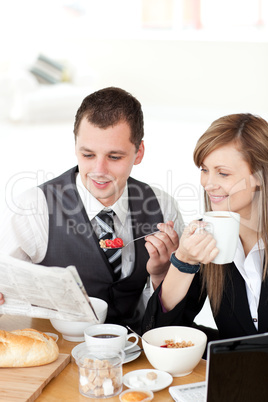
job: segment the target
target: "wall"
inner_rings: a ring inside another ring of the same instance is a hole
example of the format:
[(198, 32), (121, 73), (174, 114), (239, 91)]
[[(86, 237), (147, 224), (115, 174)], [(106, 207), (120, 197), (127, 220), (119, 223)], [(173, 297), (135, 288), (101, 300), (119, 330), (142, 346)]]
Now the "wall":
[(209, 41), (150, 40), (114, 40), (93, 40), (79, 45), (87, 55), (87, 64), (99, 74), (98, 84), (102, 86), (115, 85), (128, 89), (134, 93), (143, 103), (153, 105), (163, 105), (175, 108), (198, 108), (223, 109), (235, 111), (250, 111), (256, 113), (260, 113), (267, 110), (268, 98), (268, 43), (219, 42)]
[[(112, 85), (123, 87), (133, 93), (142, 103), (145, 116), (145, 143), (146, 151), (143, 163), (135, 168), (135, 174), (138, 179), (145, 179), (151, 184), (156, 184), (177, 197), (187, 222), (201, 212), (198, 172), (192, 161), (192, 154), (196, 141), (213, 120), (226, 113), (241, 112), (252, 112), (268, 118), (268, 43), (161, 40), (115, 39), (94, 39), (76, 42), (68, 41), (69, 52), (74, 55), (71, 61), (81, 76), (92, 70), (95, 74), (96, 78), (89, 90), (93, 90)], [(70, 166), (70, 155), (73, 151), (67, 143), (73, 147), (73, 136), (72, 131), (74, 115), (82, 99), (82, 91), (80, 100), (78, 97), (67, 114), (67, 108), (57, 102), (61, 118), (66, 115), (66, 121), (61, 122), (45, 120), (26, 126), (19, 123), (1, 127), (0, 133), (2, 178), (3, 187), (17, 173), (38, 169), (55, 175)], [(57, 54), (44, 47), (41, 51), (59, 59), (66, 53), (65, 47)], [(35, 150), (35, 144), (40, 144), (42, 149), (50, 150), (51, 157), (47, 160), (47, 155)], [(151, 166), (159, 163), (166, 168), (157, 170), (157, 177)], [(4, 204), (5, 193), (1, 191), (0, 206)], [(45, 104), (41, 104), (40, 110), (45, 114)], [(81, 89), (87, 90), (81, 81)]]

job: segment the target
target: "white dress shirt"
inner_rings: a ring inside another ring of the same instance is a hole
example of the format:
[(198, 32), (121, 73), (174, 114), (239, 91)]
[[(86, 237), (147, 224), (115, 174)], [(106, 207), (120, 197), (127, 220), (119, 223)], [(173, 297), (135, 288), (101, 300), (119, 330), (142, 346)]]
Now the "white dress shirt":
[[(40, 188), (36, 187), (25, 192), (14, 201), (12, 209), (7, 208), (0, 222), (0, 252), (22, 260), (30, 261), (34, 263), (40, 263), (44, 258), (46, 253), (48, 242), (48, 211), (46, 199), (43, 192)], [(124, 240), (125, 245), (133, 238), (130, 222), (130, 213), (128, 209), (128, 191), (126, 186), (121, 197), (112, 207), (116, 214), (114, 223), (116, 235)], [(173, 197), (161, 190), (153, 188), (161, 208), (163, 214), (164, 222), (170, 220), (174, 221), (174, 228), (180, 236), (184, 228), (183, 220), (179, 211), (178, 206)], [(98, 227), (96, 224), (95, 216), (104, 208), (102, 204), (87, 191), (81, 180), (80, 174), (77, 174), (76, 183), (78, 191), (94, 230), (98, 231)], [(122, 277), (129, 275), (134, 267), (134, 245), (132, 244), (122, 251)]]
[(244, 251), (241, 241), (239, 240), (237, 250), (235, 255), (234, 262), (237, 268), (245, 281), (248, 301), (251, 314), (256, 329), (258, 329), (258, 308), (260, 296), (262, 280), (263, 269), (264, 255), (264, 245), (262, 240), (255, 244), (246, 257)]

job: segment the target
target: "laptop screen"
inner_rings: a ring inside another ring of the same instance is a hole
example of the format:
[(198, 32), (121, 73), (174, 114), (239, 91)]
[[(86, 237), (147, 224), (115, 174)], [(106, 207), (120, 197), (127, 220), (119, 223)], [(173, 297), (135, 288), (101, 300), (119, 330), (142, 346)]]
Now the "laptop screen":
[(207, 402), (253, 402), (268, 401), (268, 334), (257, 335), (212, 342), (208, 345), (208, 360), (209, 364), (208, 373)]

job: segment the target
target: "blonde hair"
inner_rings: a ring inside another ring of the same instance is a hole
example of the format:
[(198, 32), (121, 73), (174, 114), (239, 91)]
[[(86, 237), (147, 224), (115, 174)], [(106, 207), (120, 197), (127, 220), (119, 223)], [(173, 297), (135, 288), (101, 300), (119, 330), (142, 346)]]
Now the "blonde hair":
[[(262, 239), (264, 244), (265, 262), (263, 272), (263, 279), (267, 276), (268, 266), (268, 215), (267, 211), (268, 167), (268, 123), (260, 117), (249, 114), (233, 114), (216, 119), (202, 136), (198, 140), (193, 154), (194, 162), (199, 169), (205, 158), (213, 151), (222, 146), (232, 143), (236, 146), (243, 158), (248, 164), (252, 173), (258, 180), (260, 184), (260, 188), (258, 204), (258, 212), (257, 233), (258, 239)], [(203, 281), (203, 287), (206, 288), (214, 313), (218, 312), (222, 297), (224, 288), (225, 274), (226, 270), (221, 266), (212, 263), (202, 266), (201, 270)], [(205, 192), (205, 211), (211, 211), (211, 205), (207, 194)]]

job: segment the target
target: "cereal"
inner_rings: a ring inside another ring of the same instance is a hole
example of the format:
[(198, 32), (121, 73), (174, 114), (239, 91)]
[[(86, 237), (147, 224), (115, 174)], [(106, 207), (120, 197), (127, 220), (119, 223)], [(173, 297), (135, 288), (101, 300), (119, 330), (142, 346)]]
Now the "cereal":
[(106, 244), (105, 240), (100, 240), (99, 243), (101, 248), (106, 248)]
[(174, 342), (174, 340), (172, 339), (170, 340), (165, 340), (165, 347), (170, 348), (184, 348), (194, 346), (194, 345), (195, 344), (190, 341), (187, 342), (183, 340), (184, 341), (178, 342)]
[(114, 248), (122, 248), (124, 245), (123, 240), (120, 238), (116, 238), (114, 239), (101, 239), (99, 242), (100, 247), (103, 248), (109, 249)]

